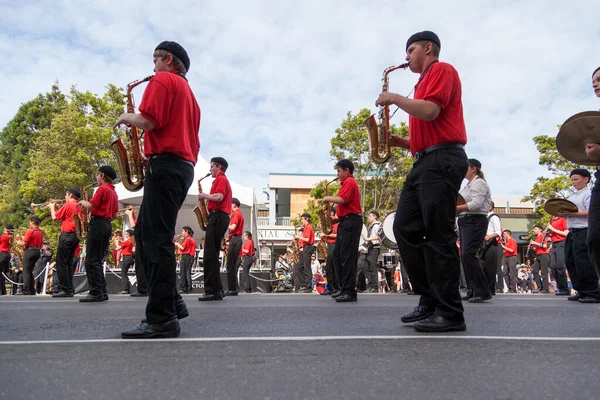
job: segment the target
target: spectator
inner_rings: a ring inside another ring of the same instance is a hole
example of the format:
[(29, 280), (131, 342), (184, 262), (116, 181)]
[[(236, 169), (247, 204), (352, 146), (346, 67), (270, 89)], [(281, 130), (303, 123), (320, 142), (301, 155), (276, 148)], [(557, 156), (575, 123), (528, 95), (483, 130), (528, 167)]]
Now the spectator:
[(313, 276), (314, 285), (316, 290), (319, 294), (324, 292), (325, 290), (325, 286), (326, 282), (323, 276), (322, 270), (322, 266), (318, 264), (316, 271)]

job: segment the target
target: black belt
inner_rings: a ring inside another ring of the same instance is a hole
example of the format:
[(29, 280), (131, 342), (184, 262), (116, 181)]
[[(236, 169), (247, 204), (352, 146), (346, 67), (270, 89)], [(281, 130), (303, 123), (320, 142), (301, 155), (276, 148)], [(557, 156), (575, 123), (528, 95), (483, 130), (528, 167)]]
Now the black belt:
[(230, 215), (221, 210), (212, 210), (208, 213), (211, 214), (215, 213), (219, 212), (217, 213), (222, 213), (228, 215)]
[(362, 219), (362, 215), (360, 214), (348, 214), (346, 215), (338, 218), (340, 222), (347, 218), (358, 217)]
[(436, 151), (446, 149), (464, 149), (464, 145), (459, 143), (441, 143), (443, 144), (439, 144), (431, 146), (419, 152), (415, 153), (414, 157), (415, 161), (416, 161), (425, 156)]
[(75, 232), (68, 232), (62, 231), (61, 234), (72, 235), (77, 233)]
[(574, 232), (576, 232), (586, 230), (589, 228), (587, 227), (583, 227), (585, 228), (569, 228), (569, 231)]
[(110, 222), (111, 220), (112, 222), (112, 219), (107, 217), (97, 216), (91, 216), (91, 219), (89, 220), (97, 220), (95, 219), (102, 220), (106, 220)]
[(232, 235), (228, 236), (231, 238), (236, 237), (240, 237), (242, 236), (238, 234), (236, 235)]
[(149, 158), (150, 160), (155, 158), (158, 159), (168, 159), (181, 162), (188, 164), (194, 168), (194, 164), (190, 161), (183, 159), (183, 158), (172, 153), (161, 153), (163, 154), (159, 154), (151, 155)]

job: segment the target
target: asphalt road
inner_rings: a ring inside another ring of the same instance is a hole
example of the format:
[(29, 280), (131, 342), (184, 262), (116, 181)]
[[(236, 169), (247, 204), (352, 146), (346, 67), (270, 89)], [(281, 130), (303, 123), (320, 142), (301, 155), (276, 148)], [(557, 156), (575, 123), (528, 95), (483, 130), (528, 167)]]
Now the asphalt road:
[(465, 304), (468, 331), (441, 335), (416, 333), (410, 324), (402, 324), (399, 318), (416, 304), (417, 296), (395, 295), (359, 295), (359, 302), (339, 304), (322, 296), (307, 294), (251, 294), (209, 303), (199, 303), (193, 295), (184, 296), (191, 316), (181, 321), (182, 333), (176, 340), (126, 341), (120, 339), (120, 331), (134, 327), (143, 316), (146, 299), (112, 295), (108, 303), (81, 304), (76, 299), (12, 296), (0, 297), (0, 398), (31, 399), (48, 396), (69, 399), (85, 398), (104, 399), (275, 399), (338, 398), (398, 399), (501, 399), (600, 398), (600, 383), (597, 366), (600, 355), (600, 305), (569, 302), (564, 298), (545, 295), (499, 295), (487, 304)]

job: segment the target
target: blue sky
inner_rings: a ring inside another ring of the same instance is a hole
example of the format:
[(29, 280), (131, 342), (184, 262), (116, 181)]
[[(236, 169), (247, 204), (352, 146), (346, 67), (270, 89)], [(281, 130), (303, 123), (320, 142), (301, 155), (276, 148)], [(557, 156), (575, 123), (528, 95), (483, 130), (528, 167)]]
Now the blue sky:
[[(49, 89), (55, 79), (65, 92), (72, 85), (101, 95), (108, 82), (121, 86), (152, 73), (152, 50), (162, 40), (176, 40), (186, 48), (192, 61), (188, 78), (202, 109), (201, 154), (207, 159), (220, 154), (230, 162), (229, 177), (238, 182), (255, 188), (259, 202), (270, 172), (331, 173), (333, 162), (329, 155), (330, 139), (348, 111), (356, 112), (365, 107), (373, 109), (381, 84), (382, 69), (403, 62), (406, 39), (417, 30), (435, 30), (442, 42), (441, 59), (454, 65), (462, 78), (469, 156), (479, 158), (494, 195), (527, 195), (536, 177), (548, 173), (537, 165), (538, 155), (531, 138), (541, 134), (556, 135), (557, 125), (576, 112), (600, 108), (600, 103), (591, 90), (591, 73), (600, 63), (600, 27), (593, 1), (378, 1), (305, 1), (295, 4), (278, 1), (200, 1), (196, 2), (122, 1), (55, 1), (25, 1), (0, 6), (0, 48), (4, 61), (0, 73), (0, 124), (1, 128), (14, 116), (20, 104)], [(418, 77), (410, 72), (398, 71), (391, 75), (390, 91), (408, 95)], [(398, 124), (408, 117), (400, 110), (391, 122)], [(138, 105), (143, 91), (136, 91)]]

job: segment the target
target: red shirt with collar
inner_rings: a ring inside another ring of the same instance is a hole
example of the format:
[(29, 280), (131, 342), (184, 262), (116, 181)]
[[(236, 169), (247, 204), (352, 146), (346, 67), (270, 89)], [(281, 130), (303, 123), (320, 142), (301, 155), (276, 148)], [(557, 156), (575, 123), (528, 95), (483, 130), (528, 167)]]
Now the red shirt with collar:
[(192, 256), (196, 255), (195, 254), (196, 246), (196, 241), (191, 236), (187, 236), (184, 240), (182, 244), (183, 248), (181, 251), (181, 255), (186, 254)]
[[(332, 234), (337, 234), (339, 223), (336, 223), (332, 225), (332, 230), (333, 228)], [(334, 243), (336, 242), (336, 238), (333, 238), (327, 237), (326, 240), (327, 243)]]
[[(248, 256), (252, 256), (254, 252), (254, 247), (253, 240), (249, 239), (244, 242), (244, 243), (240, 251), (239, 255), (244, 257)], [(248, 250), (245, 253), (244, 250)]]
[(413, 155), (431, 146), (444, 143), (457, 143), (466, 144), (467, 140), (463, 114), (461, 81), (457, 72), (452, 65), (444, 62), (435, 62), (415, 87), (414, 99), (420, 99), (432, 102), (441, 107), (439, 115), (432, 121), (426, 121), (409, 115), (409, 134), (410, 150)]
[[(562, 231), (566, 231), (568, 228), (566, 219), (559, 217), (552, 217), (551, 222), (551, 226), (555, 229)], [(558, 243), (558, 242), (566, 240), (566, 236), (561, 235), (556, 233), (552, 231), (551, 235), (551, 239), (552, 243)]]
[(504, 253), (506, 257), (515, 256), (518, 254), (517, 249), (517, 244), (515, 240), (511, 237), (512, 238), (507, 239), (506, 244), (505, 242), (504, 246), (507, 247), (513, 251), (505, 250), (504, 249)]
[(105, 183), (98, 188), (90, 201), (93, 207), (90, 213), (91, 216), (102, 217), (112, 220), (117, 212), (118, 210), (118, 198), (113, 184)]
[(200, 109), (195, 97), (186, 79), (176, 74), (178, 71), (159, 72), (151, 79), (146, 88), (139, 109), (141, 115), (152, 122), (155, 128), (144, 132), (144, 152), (147, 157), (158, 154), (171, 153), (196, 164), (200, 146), (199, 136), (200, 118)]
[(37, 227), (29, 228), (26, 232), (25, 237), (22, 239), (25, 243), (25, 250), (31, 247), (36, 248), (41, 248), (43, 244), (43, 232)]
[(236, 224), (236, 228), (233, 230), (229, 232), (229, 237), (235, 236), (238, 235), (242, 235), (243, 231), (244, 223), (244, 218), (241, 212), (238, 209), (233, 212), (231, 216), (230, 225), (235, 224)]
[(303, 238), (309, 238), (308, 242), (302, 241), (300, 242), (306, 245), (313, 245), (314, 243), (314, 229), (313, 229), (311, 224), (307, 223), (304, 227), (303, 233), (302, 234)]
[(61, 226), (61, 232), (76, 232), (75, 222), (72, 217), (79, 212), (77, 205), (77, 200), (72, 199), (65, 203), (60, 209), (56, 211), (55, 215), (56, 219), (62, 221)]
[(133, 244), (131, 240), (129, 239), (122, 241), (120, 245), (122, 253), (122, 256), (132, 256), (133, 252)]
[(11, 235), (7, 234), (2, 234), (0, 237), (0, 252), (10, 253), (11, 247)]
[(359, 215), (362, 211), (360, 201), (360, 192), (359, 187), (356, 181), (352, 175), (351, 175), (343, 181), (339, 190), (338, 197), (340, 197), (347, 203), (343, 204), (338, 204), (336, 208), (336, 213), (338, 217), (343, 217), (349, 214), (355, 214)]
[(220, 202), (208, 201), (208, 211), (217, 210), (223, 211), (228, 214), (231, 214), (232, 194), (230, 184), (227, 178), (223, 172), (220, 172), (217, 176), (212, 183), (210, 194), (221, 193), (223, 196), (223, 200)]
[(549, 253), (548, 244), (544, 235), (540, 234), (536, 236), (535, 241), (535, 242), (539, 243), (543, 243), (545, 247), (535, 246), (536, 248), (536, 255), (547, 254)]

